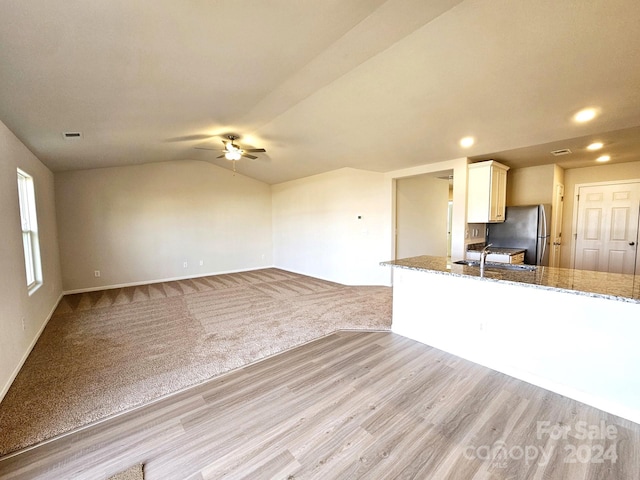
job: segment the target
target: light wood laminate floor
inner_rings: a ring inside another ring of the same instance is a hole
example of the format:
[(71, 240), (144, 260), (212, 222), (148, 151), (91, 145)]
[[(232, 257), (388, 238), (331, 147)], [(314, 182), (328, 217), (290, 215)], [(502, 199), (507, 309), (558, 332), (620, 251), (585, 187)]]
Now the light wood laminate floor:
[(640, 426), (585, 405), (400, 336), (381, 332), (340, 332), (219, 377), (201, 385), (18, 454), (0, 460), (0, 479), (103, 479), (139, 462), (144, 464), (145, 479), (396, 479), (592, 479), (623, 480), (640, 478)]

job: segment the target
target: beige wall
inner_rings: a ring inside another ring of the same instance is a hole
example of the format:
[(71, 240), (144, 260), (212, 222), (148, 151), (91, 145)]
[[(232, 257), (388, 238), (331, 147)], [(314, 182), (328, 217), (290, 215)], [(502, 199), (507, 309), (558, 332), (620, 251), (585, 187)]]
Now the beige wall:
[(396, 257), (403, 258), (421, 255), (447, 256), (447, 226), (449, 191), (449, 181), (429, 175), (424, 174), (419, 176), (397, 179), (396, 184)]
[[(180, 161), (58, 173), (55, 177), (60, 246), (64, 290), (70, 291), (144, 282), (258, 268), (272, 265), (271, 196), (268, 185), (206, 162)], [(94, 270), (100, 270), (102, 276), (95, 278)]]
[(574, 239), (574, 229), (573, 220), (575, 204), (576, 185), (588, 183), (600, 183), (610, 181), (636, 179), (640, 179), (640, 161), (633, 162), (614, 164), (572, 169), (565, 170), (564, 180), (565, 184), (564, 210), (563, 221), (563, 242), (561, 256), (561, 267), (567, 268), (571, 268), (573, 264), (572, 251)]
[(351, 285), (390, 284), (390, 269), (379, 266), (379, 262), (391, 259), (391, 227), (390, 186), (383, 174), (347, 168), (271, 186), (272, 187), (274, 246), (274, 263), (276, 267)]
[[(0, 121), (0, 233), (1, 237), (0, 260), (0, 351), (0, 400), (2, 399), (48, 320), (62, 293), (58, 248), (54, 195), (54, 180), (53, 175)], [(30, 297), (27, 292), (17, 188), (17, 168), (22, 169), (34, 178), (43, 278), (43, 284)]]
[(554, 178), (556, 174), (555, 165), (544, 165), (540, 166), (514, 169), (509, 170), (507, 180), (507, 206), (513, 206), (543, 204), (552, 204), (553, 196)]

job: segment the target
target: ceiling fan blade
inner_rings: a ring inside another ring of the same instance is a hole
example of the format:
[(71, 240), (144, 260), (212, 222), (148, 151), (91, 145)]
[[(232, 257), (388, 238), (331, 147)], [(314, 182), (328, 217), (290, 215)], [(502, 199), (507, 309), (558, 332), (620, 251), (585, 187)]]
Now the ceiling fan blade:
[(253, 152), (266, 153), (266, 150), (263, 148), (255, 148), (253, 149), (245, 149), (246, 152)]
[(222, 154), (224, 155), (221, 155), (215, 158), (224, 158), (226, 154)]
[(203, 134), (196, 134), (192, 135), (188, 135), (176, 137), (173, 137), (165, 140), (165, 141), (170, 142), (181, 142), (190, 141), (207, 140), (213, 137), (211, 136), (213, 135)]
[(246, 153), (243, 153), (242, 156), (248, 158), (252, 159), (256, 159), (259, 157), (252, 155), (250, 155)]
[(214, 150), (218, 151), (221, 149), (217, 148), (200, 147), (194, 147), (195, 149), (210, 150)]

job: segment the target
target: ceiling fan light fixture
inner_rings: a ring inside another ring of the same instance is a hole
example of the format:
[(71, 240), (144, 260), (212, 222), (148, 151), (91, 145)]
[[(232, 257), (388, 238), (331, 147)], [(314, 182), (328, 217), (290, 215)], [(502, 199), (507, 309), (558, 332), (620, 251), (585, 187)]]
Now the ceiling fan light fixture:
[(228, 160), (235, 161), (240, 160), (241, 156), (241, 151), (238, 149), (233, 149), (235, 150), (227, 151), (225, 154), (225, 158)]
[[(234, 162), (239, 160), (243, 157), (254, 160), (258, 158), (258, 157), (249, 153), (266, 153), (265, 148), (252, 148), (244, 149), (232, 142), (238, 138), (234, 135), (227, 135), (228, 141), (222, 140), (224, 147), (221, 155), (217, 156), (218, 159), (223, 158)], [(215, 148), (211, 148), (204, 146), (196, 146), (195, 149), (210, 150), (216, 150)], [(235, 170), (235, 162), (234, 164), (234, 172)]]

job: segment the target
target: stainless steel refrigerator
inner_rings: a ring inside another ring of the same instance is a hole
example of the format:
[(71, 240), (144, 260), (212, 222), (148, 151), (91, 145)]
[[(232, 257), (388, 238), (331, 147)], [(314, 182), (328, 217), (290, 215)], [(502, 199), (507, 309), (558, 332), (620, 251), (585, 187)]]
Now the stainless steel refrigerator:
[(494, 247), (515, 248), (526, 248), (524, 263), (534, 265), (549, 266), (550, 237), (551, 205), (545, 204), (538, 205), (506, 207), (505, 221), (502, 223), (488, 224), (487, 243)]

